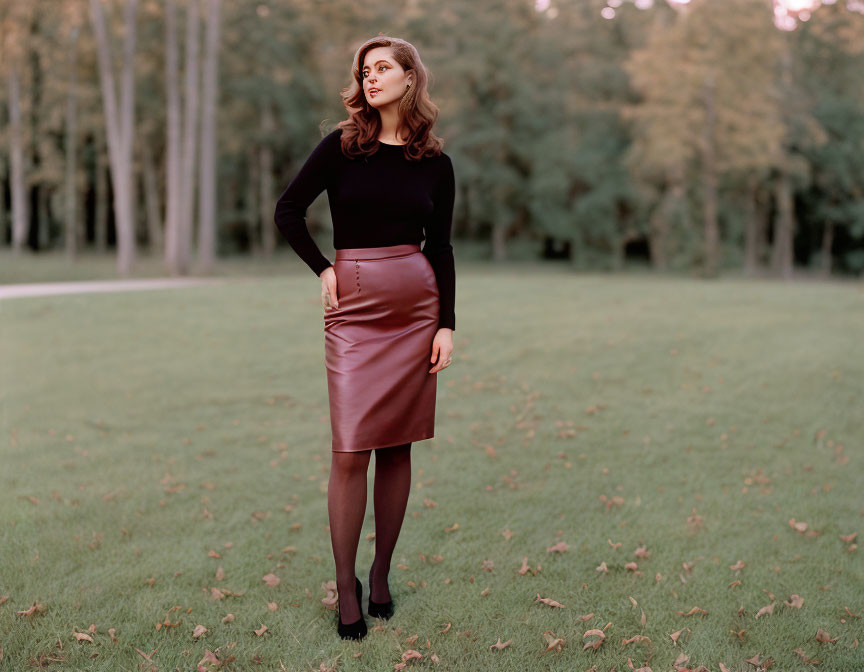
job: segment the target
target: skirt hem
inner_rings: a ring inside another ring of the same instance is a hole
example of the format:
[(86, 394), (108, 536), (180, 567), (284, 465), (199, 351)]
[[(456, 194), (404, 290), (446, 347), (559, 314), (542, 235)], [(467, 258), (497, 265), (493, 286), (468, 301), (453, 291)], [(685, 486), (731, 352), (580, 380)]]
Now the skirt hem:
[(391, 447), (408, 443), (412, 443), (433, 438), (434, 438), (434, 433), (433, 433), (412, 439), (400, 440), (402, 441), (389, 442), (371, 447), (367, 448), (359, 448), (348, 450), (338, 450), (332, 449), (331, 452), (364, 452), (381, 448)]

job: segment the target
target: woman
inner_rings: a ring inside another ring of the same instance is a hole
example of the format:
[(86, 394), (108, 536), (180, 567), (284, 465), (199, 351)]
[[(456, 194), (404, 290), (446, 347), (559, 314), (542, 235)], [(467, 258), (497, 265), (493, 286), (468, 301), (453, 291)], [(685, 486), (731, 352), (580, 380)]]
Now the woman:
[[(388, 619), (394, 611), (388, 583), (391, 558), (404, 517), (411, 484), (410, 444), (434, 436), (437, 373), (450, 365), (453, 349), (455, 274), (450, 238), (456, 181), (450, 158), (441, 151), (442, 141), (430, 132), (439, 112), (427, 94), (427, 73), (414, 46), (402, 40), (379, 35), (363, 44), (355, 54), (352, 70), (354, 82), (341, 93), (350, 117), (322, 140), (277, 201), (274, 222), (300, 257), (321, 278), (327, 378), (332, 434), (332, 457), (328, 493), (328, 509), (339, 599), (337, 630), (342, 638), (360, 639), (368, 632), (362, 611), (362, 586), (355, 573), (356, 552), (366, 507), (367, 470), (371, 454), (375, 450), (374, 510), (375, 524), (375, 558), (369, 573), (369, 615)], [(317, 248), (305, 224), (306, 209), (325, 188), (328, 193), (334, 232), (335, 261), (332, 265)]]

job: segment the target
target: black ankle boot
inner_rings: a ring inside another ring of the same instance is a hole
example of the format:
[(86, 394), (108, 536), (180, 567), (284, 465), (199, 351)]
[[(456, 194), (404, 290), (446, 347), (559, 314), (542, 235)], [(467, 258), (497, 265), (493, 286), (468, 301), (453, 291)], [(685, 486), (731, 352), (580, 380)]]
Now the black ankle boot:
[(370, 588), (370, 596), (368, 606), (368, 616), (380, 618), (387, 620), (394, 614), (393, 600), (383, 603), (374, 602), (371, 598), (372, 589), (371, 580), (372, 573), (370, 568), (369, 580)]
[(337, 607), (337, 630), (341, 638), (346, 639), (352, 639), (361, 640), (367, 633), (367, 626), (364, 618), (362, 614), (362, 584), (355, 575), (357, 602), (361, 612), (361, 617), (355, 622), (348, 624), (343, 624), (338, 606)]

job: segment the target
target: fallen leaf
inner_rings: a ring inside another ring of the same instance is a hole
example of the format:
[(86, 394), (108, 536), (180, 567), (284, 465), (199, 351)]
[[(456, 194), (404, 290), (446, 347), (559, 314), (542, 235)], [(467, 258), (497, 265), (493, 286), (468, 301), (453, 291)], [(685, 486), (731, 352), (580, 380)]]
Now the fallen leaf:
[(773, 614), (774, 602), (771, 602), (770, 604), (763, 607), (759, 609), (754, 618), (757, 619), (761, 616), (767, 614)]
[(538, 593), (535, 601), (542, 602), (552, 607), (565, 608), (564, 605), (550, 598), (541, 598)]
[(587, 642), (584, 646), (583, 650), (590, 648), (597, 649), (602, 645), (605, 639), (605, 633), (599, 629), (590, 629), (583, 634), (583, 638), (594, 637), (600, 637), (596, 640)]
[(559, 653), (560, 653), (566, 644), (566, 639), (556, 637), (550, 630), (546, 630), (543, 634), (547, 642), (547, 646), (545, 651), (554, 650)]
[(783, 603), (792, 608), (800, 609), (802, 607), (804, 600), (803, 598), (796, 594), (790, 596), (790, 600)]
[(822, 643), (832, 643), (836, 642), (838, 638), (836, 637), (832, 639), (829, 633), (823, 629), (819, 628), (816, 634), (816, 640)]

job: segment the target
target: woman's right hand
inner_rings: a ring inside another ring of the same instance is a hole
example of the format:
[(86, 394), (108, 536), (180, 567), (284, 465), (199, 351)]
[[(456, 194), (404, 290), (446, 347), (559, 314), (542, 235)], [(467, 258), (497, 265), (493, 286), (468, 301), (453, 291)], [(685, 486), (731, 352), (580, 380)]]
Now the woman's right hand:
[(324, 270), (320, 275), (322, 282), (322, 304), (325, 311), (332, 308), (338, 309), (337, 288), (337, 281), (334, 267), (331, 265)]

